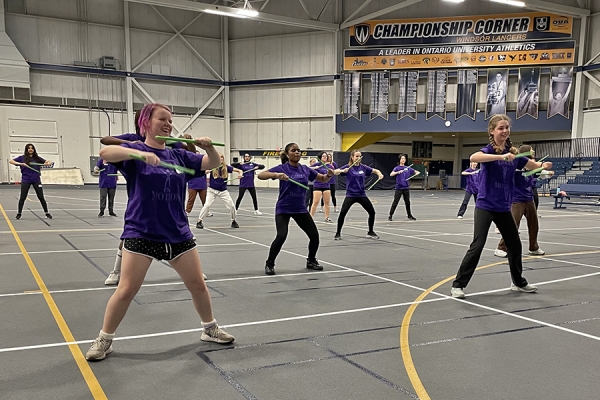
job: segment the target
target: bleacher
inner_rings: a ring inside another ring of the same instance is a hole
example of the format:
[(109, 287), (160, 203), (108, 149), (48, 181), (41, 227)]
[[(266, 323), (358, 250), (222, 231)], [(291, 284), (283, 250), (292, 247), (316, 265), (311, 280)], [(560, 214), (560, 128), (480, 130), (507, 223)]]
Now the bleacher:
[[(555, 204), (554, 208), (567, 208), (563, 205), (567, 200), (569, 204), (588, 205), (596, 206), (599, 205), (598, 199), (600, 196), (600, 161), (597, 159), (586, 159), (580, 158), (576, 160), (572, 158), (566, 159), (558, 159), (556, 165), (553, 159), (553, 169), (556, 175), (550, 179), (548, 184), (567, 193), (567, 196), (563, 196), (557, 193), (553, 196), (555, 199)], [(554, 186), (550, 181), (555, 180)]]

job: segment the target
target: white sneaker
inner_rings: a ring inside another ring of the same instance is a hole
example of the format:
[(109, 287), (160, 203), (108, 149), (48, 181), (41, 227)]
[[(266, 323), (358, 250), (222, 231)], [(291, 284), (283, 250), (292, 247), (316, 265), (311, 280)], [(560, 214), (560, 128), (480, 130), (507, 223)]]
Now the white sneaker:
[(318, 211), (319, 213), (323, 213), (323, 209), (319, 209)]
[(543, 255), (545, 254), (545, 250), (544, 252), (541, 248), (536, 249), (538, 250), (533, 251), (529, 251), (529, 254), (532, 255)]
[(203, 273), (203, 280), (207, 280), (208, 279), (206, 275)]
[(209, 212), (207, 215), (207, 217), (213, 217), (213, 214)]
[(217, 325), (215, 325), (209, 328), (204, 328), (201, 337), (201, 341), (210, 341), (222, 344), (227, 344), (233, 342), (235, 338)]
[(496, 234), (500, 234), (500, 232), (498, 228), (495, 228), (495, 232)]
[(113, 350), (112, 345), (112, 340), (102, 338), (98, 337), (92, 344), (92, 345), (86, 354), (86, 360), (97, 361), (103, 360), (106, 356), (108, 354), (112, 353)]
[(466, 297), (464, 292), (462, 288), (456, 288), (452, 287), (451, 290), (451, 295), (453, 298), (457, 298), (462, 299)]
[(120, 277), (120, 271), (112, 270), (104, 283), (106, 285), (116, 285), (119, 283)]
[(500, 257), (502, 258), (506, 258), (507, 256), (507, 252), (499, 249), (496, 249), (494, 252), (494, 256)]
[(263, 213), (258, 210), (255, 210), (254, 213), (256, 215), (263, 215)]
[(463, 216), (459, 216), (456, 218), (460, 219), (463, 219)]
[(523, 287), (519, 287), (515, 285), (512, 283), (510, 289), (512, 291), (518, 291), (528, 293), (533, 293), (537, 291), (538, 289), (538, 287), (530, 284), (527, 284), (527, 285)]

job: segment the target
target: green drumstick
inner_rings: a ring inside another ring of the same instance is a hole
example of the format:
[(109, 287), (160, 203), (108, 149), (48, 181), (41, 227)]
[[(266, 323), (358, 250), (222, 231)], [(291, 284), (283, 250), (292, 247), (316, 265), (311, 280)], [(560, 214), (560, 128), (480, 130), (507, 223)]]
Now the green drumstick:
[(39, 174), (41, 174), (41, 172), (24, 163), (23, 165), (28, 168), (38, 173)]
[(367, 188), (367, 190), (369, 190), (374, 187), (377, 183), (378, 182), (382, 179), (378, 178), (374, 183)]
[(288, 181), (297, 185), (303, 188), (308, 190), (309, 188), (309, 187), (301, 183), (290, 178), (288, 178)]
[[(180, 138), (164, 136), (156, 136), (156, 140), (157, 139), (165, 141), (180, 142), (188, 143), (197, 144), (196, 140), (194, 139)], [(213, 146), (225, 146), (225, 144), (224, 143), (214, 142), (210, 141)]]
[(544, 170), (544, 169), (545, 168), (542, 167), (529, 171), (523, 173), (523, 176), (526, 177), (536, 174)]
[[(190, 168), (188, 168), (178, 165), (168, 163), (161, 161), (160, 160), (159, 166), (169, 169), (177, 170), (191, 175), (195, 175), (196, 171)], [(141, 161), (145, 161), (145, 157), (137, 155), (138, 154), (130, 154), (129, 156), (134, 159), (140, 160)]]
[(406, 179), (409, 180), (413, 178), (419, 174), (415, 174)]

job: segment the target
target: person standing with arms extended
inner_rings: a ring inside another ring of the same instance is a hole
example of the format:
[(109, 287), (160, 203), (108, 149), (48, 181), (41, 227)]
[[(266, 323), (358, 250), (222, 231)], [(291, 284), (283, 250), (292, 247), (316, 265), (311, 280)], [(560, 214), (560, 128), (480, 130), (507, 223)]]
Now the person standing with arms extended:
[(114, 200), (116, 192), (117, 182), (117, 175), (116, 177), (117, 169), (113, 165), (100, 158), (94, 168), (94, 173), (99, 174), (100, 202), (100, 211), (98, 215), (99, 218), (103, 218), (108, 196), (108, 205), (109, 215), (114, 217), (118, 216), (114, 212)]
[(399, 157), (398, 165), (390, 174), (391, 177), (396, 176), (395, 194), (393, 202), (391, 206), (388, 218), (389, 222), (393, 220), (393, 216), (401, 197), (403, 197), (407, 214), (407, 218), (410, 220), (417, 220), (411, 213), (410, 201), (409, 178), (420, 174), (420, 172), (413, 169), (413, 168), (405, 166), (406, 160), (406, 156), (402, 153)]
[(502, 113), (494, 116), (489, 120), (488, 127), (489, 144), (477, 152), (471, 155), (470, 160), (481, 164), (481, 171), (479, 177), (479, 190), (475, 208), (473, 241), (463, 259), (451, 289), (451, 296), (457, 298), (465, 298), (464, 289), (468, 284), (476, 269), (483, 251), (491, 223), (495, 223), (506, 243), (509, 265), (512, 281), (510, 290), (531, 293), (538, 291), (538, 287), (529, 284), (522, 274), (522, 247), (517, 227), (511, 213), (511, 208), (514, 189), (514, 176), (516, 170), (526, 167), (530, 169), (542, 168), (549, 169), (553, 166), (551, 162), (539, 163), (524, 157), (516, 158), (517, 149), (513, 147), (510, 138), (510, 118)]
[(235, 206), (236, 211), (237, 211), (246, 191), (250, 193), (253, 202), (254, 210), (254, 214), (259, 215), (263, 215), (259, 210), (254, 180), (255, 176), (255, 171), (264, 169), (266, 167), (262, 164), (252, 163), (250, 154), (244, 154), (244, 163), (233, 163), (232, 166), (241, 170), (242, 172), (242, 177), (240, 180), (238, 197)]
[(477, 162), (471, 162), (470, 167), (461, 173), (461, 175), (466, 176), (466, 185), (464, 198), (457, 215), (458, 219), (462, 219), (466, 211), (470, 199), (473, 195), (475, 202), (477, 199), (478, 175), (480, 171), (477, 167)]
[[(313, 219), (320, 201), (324, 201), (325, 218), (325, 222), (331, 223), (333, 221), (329, 218), (330, 212), (330, 197), (331, 193), (330, 188), (330, 181), (322, 182), (316, 180), (313, 185), (313, 198), (312, 205), (310, 209), (310, 213)], [(310, 166), (310, 168), (323, 175), (327, 175), (328, 171), (333, 170), (327, 163), (327, 153), (323, 151), (318, 154), (317, 158), (318, 161)]]
[(20, 219), (22, 215), (22, 210), (30, 188), (32, 185), (47, 219), (52, 219), (52, 215), (49, 213), (47, 204), (44, 197), (41, 180), (41, 166), (52, 166), (53, 162), (48, 161), (39, 156), (34, 145), (30, 143), (25, 146), (24, 154), (8, 162), (11, 164), (20, 167), (22, 176), (21, 181), (21, 190), (18, 205), (18, 211), (15, 219)]
[(333, 240), (341, 240), (341, 231), (347, 214), (353, 204), (359, 203), (368, 214), (368, 231), (366, 237), (373, 239), (379, 239), (379, 236), (374, 232), (375, 210), (372, 203), (366, 194), (365, 187), (365, 178), (369, 176), (373, 173), (377, 175), (379, 180), (383, 179), (383, 174), (377, 169), (361, 164), (362, 154), (359, 150), (352, 150), (348, 164), (341, 167), (342, 175), (346, 175), (346, 196), (342, 205), (337, 224), (337, 230)]

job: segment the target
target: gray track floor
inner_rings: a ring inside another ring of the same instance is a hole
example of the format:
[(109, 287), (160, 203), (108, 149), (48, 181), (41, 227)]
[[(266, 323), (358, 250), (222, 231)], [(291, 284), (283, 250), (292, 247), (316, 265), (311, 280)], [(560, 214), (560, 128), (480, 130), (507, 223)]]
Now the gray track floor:
[[(44, 187), (54, 220), (46, 220), (32, 190), (21, 220), (15, 220), (19, 186), (0, 186), (0, 204), (6, 215), (0, 215), (0, 399), (180, 399), (380, 399), (429, 398), (441, 400), (522, 399), (596, 399), (600, 390), (598, 367), (600, 363), (600, 282), (599, 207), (584, 207), (553, 210), (550, 198), (541, 198), (539, 244), (548, 253), (542, 257), (524, 256), (525, 277), (541, 288), (537, 294), (511, 293), (507, 261), (492, 255), (500, 237), (491, 229), (483, 256), (463, 301), (449, 298), (451, 282), (472, 238), (472, 202), (463, 220), (455, 218), (463, 192), (411, 191), (415, 221), (407, 221), (402, 202), (392, 223), (386, 219), (394, 192), (369, 191), (378, 214), (375, 229), (381, 240), (365, 239), (367, 215), (357, 204), (350, 211), (339, 242), (333, 240), (335, 225), (323, 222), (324, 214), (316, 213), (321, 240), (318, 257), (325, 268), (323, 272), (305, 270), (307, 237), (292, 221), (287, 241), (276, 263), (276, 276), (264, 276), (264, 261), (275, 234), (273, 213), (277, 191), (265, 189), (258, 190), (262, 216), (252, 215), (250, 197), (246, 193), (238, 219), (241, 229), (231, 229), (225, 205), (217, 200), (203, 230), (194, 230), (218, 322), (237, 338), (232, 346), (200, 342), (200, 322), (187, 292), (174, 271), (164, 263), (154, 262), (141, 289), (117, 332), (113, 353), (105, 361), (89, 364), (81, 358), (100, 329), (106, 303), (115, 289), (102, 284), (113, 266), (126, 200), (125, 187), (117, 189), (117, 217), (98, 218), (98, 190), (94, 187)], [(523, 221), (520, 234), (526, 251), (527, 230)], [(201, 205), (198, 200), (189, 222), (194, 224)]]

